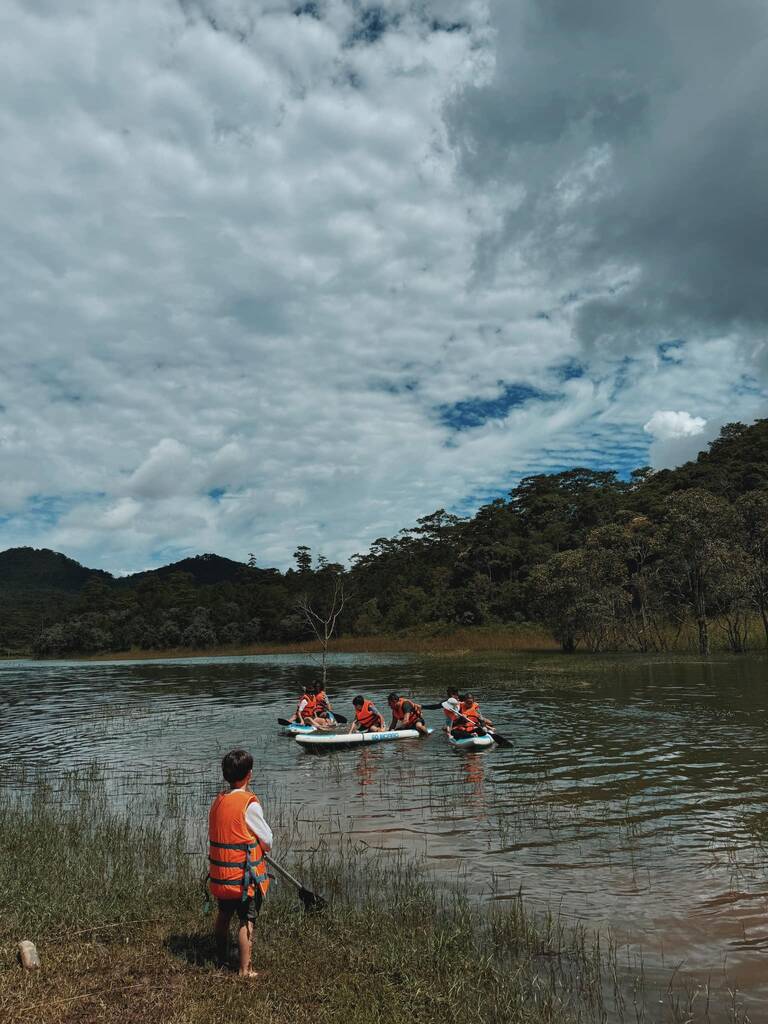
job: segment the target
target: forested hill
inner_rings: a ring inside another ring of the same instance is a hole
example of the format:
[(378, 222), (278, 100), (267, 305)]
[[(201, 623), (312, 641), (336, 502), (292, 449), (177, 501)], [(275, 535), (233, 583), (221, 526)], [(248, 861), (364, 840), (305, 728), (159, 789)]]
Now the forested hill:
[(582, 468), (525, 477), (505, 497), (492, 501), (466, 520), (437, 509), (394, 537), (376, 539), (368, 552), (354, 555), (347, 570), (298, 544), (295, 568), (284, 573), (257, 566), (254, 556), (242, 563), (210, 553), (121, 579), (84, 567), (56, 552), (19, 548), (0, 553), (0, 646), (12, 654), (28, 650), (51, 654), (143, 648), (193, 647), (307, 639), (311, 634), (306, 613), (306, 599), (321, 611), (340, 580), (348, 598), (337, 624), (338, 632), (368, 635), (418, 627), (431, 629), (528, 621), (544, 622), (565, 647), (660, 649), (692, 624), (700, 651), (708, 652), (713, 631), (734, 651), (768, 632), (768, 419), (750, 425), (730, 424), (699, 458), (676, 469), (656, 472), (641, 467), (625, 482), (614, 472)]

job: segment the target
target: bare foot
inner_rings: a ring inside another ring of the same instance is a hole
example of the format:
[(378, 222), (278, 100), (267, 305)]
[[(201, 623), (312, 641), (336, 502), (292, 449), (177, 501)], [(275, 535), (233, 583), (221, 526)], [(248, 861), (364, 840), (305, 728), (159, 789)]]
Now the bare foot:
[(246, 971), (241, 969), (237, 972), (239, 977), (251, 980), (257, 980), (264, 977), (266, 973), (265, 971), (256, 971), (249, 967)]

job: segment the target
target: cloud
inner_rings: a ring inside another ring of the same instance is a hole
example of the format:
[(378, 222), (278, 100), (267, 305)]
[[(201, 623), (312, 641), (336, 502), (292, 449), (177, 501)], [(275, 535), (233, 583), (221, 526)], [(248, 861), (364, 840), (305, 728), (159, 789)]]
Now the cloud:
[(768, 194), (764, 186), (768, 141), (762, 111), (768, 86), (768, 8), (759, 0), (739, 0), (725, 7), (686, 0), (670, 5), (633, 3), (629, 0), (496, 0), (491, 4), (496, 37), (494, 70), (483, 84), (463, 90), (449, 112), (466, 174), (482, 188), (516, 187), (516, 202), (507, 206), (500, 228), (484, 242), (485, 254), (518, 250), (545, 277), (576, 292), (574, 328), (583, 351), (590, 355), (632, 351), (675, 337), (715, 337), (731, 333), (765, 367), (765, 329), (768, 324), (767, 256), (763, 242), (768, 226)]
[(707, 421), (700, 417), (693, 416), (685, 411), (657, 410), (643, 428), (647, 432), (660, 439), (669, 439), (694, 436), (702, 433)]
[(123, 570), (205, 550), (286, 567), (298, 542), (340, 561), (440, 506), (465, 510), (511, 487), (522, 474), (580, 464), (632, 469), (662, 442), (642, 430), (657, 409), (688, 409), (711, 424), (764, 413), (762, 249), (764, 194), (756, 187), (765, 132), (756, 105), (765, 73), (758, 48), (763, 8), (739, 0), (723, 15), (685, 0), (678, 6), (465, 0), (394, 0), (387, 4), (227, 0), (139, 0), (125, 5), (9, 1), (0, 8), (0, 78), (3, 139), (0, 275), (5, 299), (0, 387), (0, 543), (57, 547), (93, 566)]
[(716, 436), (719, 429), (704, 436), (707, 421), (686, 411), (657, 410), (643, 427), (644, 431), (654, 437), (649, 452), (650, 464), (655, 468), (671, 468), (696, 457), (698, 453), (706, 447), (706, 442)]

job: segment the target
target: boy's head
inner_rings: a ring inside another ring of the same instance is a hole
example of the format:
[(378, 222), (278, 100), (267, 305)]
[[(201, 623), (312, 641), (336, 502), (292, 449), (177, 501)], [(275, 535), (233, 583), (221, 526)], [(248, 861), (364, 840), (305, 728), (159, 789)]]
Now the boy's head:
[(227, 753), (222, 760), (222, 772), (225, 780), (231, 785), (240, 782), (246, 778), (252, 770), (253, 766), (253, 758), (246, 750), (236, 749)]
[(463, 706), (467, 707), (472, 705), (474, 702), (474, 698), (471, 693), (467, 693), (462, 695), (460, 699)]
[(446, 690), (448, 698), (459, 698), (459, 694), (458, 690), (454, 687), (450, 687)]
[(399, 697), (398, 693), (393, 692), (388, 695), (387, 700), (390, 706), (394, 706), (398, 701)]
[(361, 708), (364, 703), (364, 697), (360, 695), (354, 697), (352, 703), (357, 708)]
[(324, 689), (322, 683), (318, 682), (312, 686), (312, 691), (316, 696), (324, 692)]

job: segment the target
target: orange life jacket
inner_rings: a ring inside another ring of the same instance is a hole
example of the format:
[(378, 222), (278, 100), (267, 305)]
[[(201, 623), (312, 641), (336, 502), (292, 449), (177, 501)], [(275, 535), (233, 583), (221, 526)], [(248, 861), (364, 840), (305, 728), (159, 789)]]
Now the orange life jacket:
[(481, 718), (479, 706), (478, 702), (474, 702), (468, 707), (461, 706), (461, 712), (465, 719), (459, 719), (458, 726), (468, 731), (476, 731), (481, 724), (480, 720)]
[(258, 839), (251, 831), (246, 822), (245, 816), (247, 808), (253, 802), (259, 802), (255, 795), (244, 790), (233, 790), (218, 795), (212, 804), (209, 814), (209, 877), (211, 895), (218, 899), (244, 899), (255, 894), (255, 885), (259, 885), (262, 895), (266, 895), (269, 885), (264, 852)]
[(314, 695), (315, 706), (314, 711), (314, 715), (324, 716), (328, 715), (329, 711), (327, 696), (324, 690)]
[[(315, 695), (307, 693), (302, 696), (297, 705), (297, 709), (296, 713), (297, 717), (308, 718), (314, 717), (317, 709), (316, 704), (316, 699)], [(301, 705), (305, 702), (305, 707), (301, 710)]]
[[(455, 723), (460, 720), (456, 712), (443, 707), (444, 713), (448, 720), (451, 724)], [(448, 698), (448, 700), (455, 700), (457, 705), (460, 706), (460, 703), (457, 698)]]
[[(396, 721), (404, 721), (406, 726), (411, 726), (422, 718), (422, 706), (413, 701), (405, 698), (400, 698), (392, 708), (393, 716)], [(406, 711), (404, 707), (407, 702), (411, 707), (411, 711)]]
[(355, 713), (356, 721), (362, 728), (367, 729), (382, 722), (381, 716), (375, 709), (371, 701), (365, 699), (361, 708), (356, 708)]

